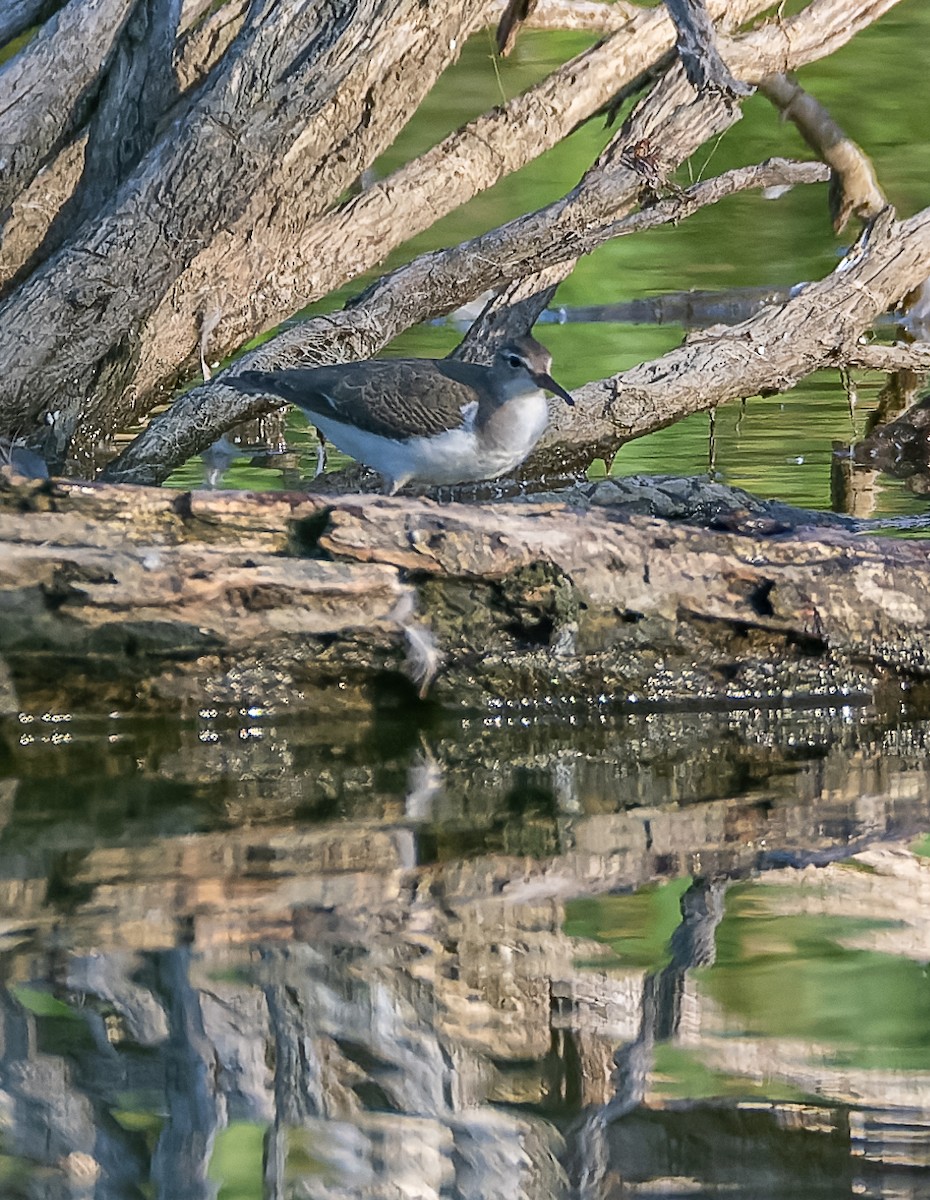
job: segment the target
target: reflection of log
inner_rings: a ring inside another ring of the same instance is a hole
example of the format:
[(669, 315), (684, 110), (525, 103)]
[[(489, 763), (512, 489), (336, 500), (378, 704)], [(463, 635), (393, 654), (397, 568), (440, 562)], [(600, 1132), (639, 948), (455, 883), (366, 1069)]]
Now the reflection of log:
[(367, 702), (373, 684), (402, 679), (406, 657), (435, 638), (442, 663), (433, 694), (455, 706), (544, 696), (558, 708), (567, 696), (611, 703), (620, 698), (735, 700), (870, 694), (881, 676), (920, 677), (926, 673), (928, 550), (924, 544), (857, 539), (833, 529), (782, 534), (782, 526), (762, 526), (768, 537), (696, 529), (621, 515), (603, 507), (583, 513), (558, 504), (466, 506), (399, 498), (187, 493), (57, 483), (7, 488), (0, 500), (0, 645), (23, 703), (112, 704), (133, 696), (154, 704), (180, 700), (313, 705), (326, 687), (326, 706)]

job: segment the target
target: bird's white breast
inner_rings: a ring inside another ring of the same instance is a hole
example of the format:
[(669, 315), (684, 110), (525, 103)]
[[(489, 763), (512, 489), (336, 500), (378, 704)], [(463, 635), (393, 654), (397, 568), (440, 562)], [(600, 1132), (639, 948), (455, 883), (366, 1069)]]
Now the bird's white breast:
[(463, 414), (463, 426), (432, 437), (411, 437), (404, 440), (385, 439), (358, 428), (319, 414), (312, 415), (310, 419), (332, 443), (345, 453), (377, 470), (388, 478), (401, 483), (410, 480), (435, 484), (449, 484), (495, 478), (516, 467), (530, 452), (545, 430), (548, 418), (547, 402), (541, 390), (521, 394), (502, 405), (482, 428), (476, 428), (474, 412)]

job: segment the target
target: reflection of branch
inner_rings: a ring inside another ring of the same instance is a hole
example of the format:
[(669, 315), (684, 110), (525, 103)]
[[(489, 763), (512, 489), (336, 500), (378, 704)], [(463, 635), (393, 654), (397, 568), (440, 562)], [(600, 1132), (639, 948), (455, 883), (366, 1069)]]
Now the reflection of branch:
[(833, 171), (830, 198), (830, 208), (834, 229), (839, 233), (853, 214), (864, 221), (874, 218), (887, 203), (877, 181), (870, 161), (858, 145), (847, 136), (826, 110), (822, 104), (784, 74), (778, 73), (761, 80), (758, 87), (780, 110), (784, 117), (791, 120), (809, 145)]
[(607, 1163), (606, 1131), (611, 1123), (629, 1114), (642, 1103), (654, 1064), (655, 1042), (673, 1038), (678, 1030), (684, 981), (688, 970), (714, 963), (716, 931), (724, 914), (724, 898), (729, 880), (696, 879), (682, 897), (680, 907), (682, 919), (670, 939), (671, 960), (666, 966), (647, 975), (644, 981), (640, 1029), (635, 1040), (622, 1045), (616, 1050), (615, 1094), (607, 1103), (589, 1113), (574, 1134), (574, 1169), (578, 1196), (583, 1200), (594, 1199), (604, 1194), (602, 1186)]

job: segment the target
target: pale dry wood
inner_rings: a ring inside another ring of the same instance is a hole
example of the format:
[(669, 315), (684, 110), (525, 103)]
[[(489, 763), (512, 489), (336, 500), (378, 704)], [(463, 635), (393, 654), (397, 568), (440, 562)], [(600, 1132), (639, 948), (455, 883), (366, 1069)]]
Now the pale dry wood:
[(567, 421), (560, 412), (526, 469), (577, 470), (591, 444), (600, 438), (603, 455), (609, 457), (622, 443), (669, 424), (689, 413), (708, 410), (727, 400), (787, 390), (815, 369), (847, 365), (859, 347), (859, 339), (877, 317), (896, 304), (916, 282), (930, 273), (930, 208), (899, 223), (887, 209), (830, 276), (805, 286), (787, 302), (718, 333), (706, 333), (654, 361), (637, 366), (610, 379), (590, 383), (575, 391), (576, 407)]
[(0, 69), (0, 214), (20, 194), (51, 154), (55, 152), (79, 119), (78, 104), (107, 62), (134, 0), (72, 0), (49, 20), (28, 46)]
[(868, 344), (857, 343), (845, 350), (842, 356), (843, 365), (871, 370), (892, 372), (899, 371), (926, 372), (930, 371), (930, 346), (926, 343), (897, 343), (891, 344), (874, 343)]
[(0, 292), (6, 291), (17, 276), (33, 260), (61, 208), (73, 194), (82, 173), (87, 137), (86, 128), (66, 145), (35, 177), (10, 206), (0, 241)]
[(0, 47), (30, 28), (47, 20), (62, 4), (62, 0), (4, 0), (4, 4), (0, 8)]
[[(601, 0), (541, 0), (524, 22), (526, 28), (541, 30), (565, 30), (598, 33), (607, 33), (615, 31), (641, 15), (641, 10), (637, 5), (616, 0), (605, 3)], [(718, 4), (717, 11), (722, 18), (727, 15)], [(733, 8), (738, 21), (740, 6), (736, 4)], [(494, 6), (499, 9), (501, 4)]]
[(112, 58), (98, 82), (99, 90), (87, 128), (87, 140), (81, 176), (73, 194), (58, 214), (42, 249), (45, 258), (71, 237), (84, 221), (104, 211), (124, 181), (152, 146), (159, 123), (177, 93), (174, 65), (174, 53), (182, 0), (137, 0), (116, 44)]
[[(738, 117), (738, 109), (715, 92), (696, 97), (679, 68), (671, 72), (664, 85), (643, 103), (599, 162), (567, 198), (451, 250), (424, 255), (376, 283), (341, 312), (284, 331), (236, 365), (252, 368), (355, 359), (371, 356), (409, 325), (472, 300), (475, 296), (560, 261), (568, 261), (590, 246), (591, 231), (614, 220), (633, 203), (643, 180), (623, 153), (623, 147), (643, 142), (661, 147), (665, 167), (681, 160), (709, 138), (722, 131)], [(214, 441), (222, 432), (269, 409), (269, 401), (198, 388), (177, 401), (104, 471), (107, 478), (149, 483), (160, 481), (177, 464)], [(896, 0), (865, 0), (853, 11), (840, 0), (815, 0), (801, 15), (726, 41), (726, 53), (733, 69), (746, 79), (758, 79), (785, 67), (818, 58), (825, 47), (851, 37)], [(570, 438), (560, 465), (577, 469), (586, 458), (603, 456), (618, 444), (605, 420), (599, 421), (586, 451)]]
[[(33, 270), (50, 255), (53, 246), (46, 239), (50, 228), (65, 204), (73, 195), (81, 179), (88, 137), (86, 124), (41, 170), (10, 207), (4, 224), (0, 241), (0, 291), (6, 291), (19, 274)], [(168, 120), (179, 119), (189, 107), (193, 88), (204, 81), (240, 31), (248, 8), (248, 0), (229, 0), (222, 7), (184, 33), (178, 41), (175, 69), (182, 102), (162, 119), (162, 128)], [(191, 16), (185, 8), (184, 15)]]
[(177, 77), (180, 90), (185, 92), (206, 79), (240, 31), (249, 7), (249, 0), (228, 0), (221, 7), (191, 28), (183, 28), (183, 20), (186, 12), (182, 13), (182, 33), (177, 50)]
[(201, 248), (204, 228), (221, 232), (235, 222), (259, 188), (273, 176), (294, 220), (307, 221), (324, 209), (392, 139), (444, 67), (457, 56), (456, 45), (483, 6), (444, 0), (430, 9), (428, 22), (416, 0), (388, 4), (386, 0), (361, 0), (336, 21), (328, 6), (266, 0), (251, 12), (248, 25), (190, 115), (160, 141), (99, 222), (84, 227), (72, 242), (3, 304), (0, 328), (0, 359), (11, 366), (0, 385), (0, 414), (3, 426), (40, 428), (47, 413), (52, 417), (46, 449), (53, 459), (61, 455), (80, 423), (89, 435), (116, 422), (119, 397), (135, 371), (142, 322)]
[(785, 534), (783, 528), (735, 534), (618, 515), (608, 507), (581, 512), (559, 504), (438, 505), (423, 499), (190, 493), (63, 483), (18, 486), (0, 476), (0, 648), (18, 687), (37, 689), (79, 677), (91, 664), (148, 701), (220, 695), (243, 702), (258, 688), (292, 706), (330, 680), (402, 674), (412, 625), (430, 629), (442, 662), (434, 694), (451, 706), (571, 690), (677, 700), (772, 700), (791, 688), (796, 699), (870, 693), (884, 676), (923, 680), (930, 672), (925, 648), (929, 634), (930, 547), (925, 543), (872, 539), (824, 530)]
[[(220, 359), (259, 329), (275, 326), (294, 312), (382, 262), (389, 252), (474, 196), (548, 150), (656, 64), (673, 46), (674, 31), (662, 7), (627, 16), (618, 32), (565, 64), (537, 85), (444, 138), (439, 144), (339, 207), (308, 222), (297, 219), (292, 204), (269, 203), (268, 189), (260, 189), (238, 223), (213, 241), (196, 257), (146, 323), (133, 388), (144, 395), (159, 387), (179, 367), (179, 351), (185, 347), (188, 361), (197, 347), (204, 317), (210, 315), (209, 357)], [(766, 6), (762, 0), (716, 3), (714, 12), (728, 11), (731, 20), (746, 20)], [(547, 11), (544, 3), (533, 17)]]

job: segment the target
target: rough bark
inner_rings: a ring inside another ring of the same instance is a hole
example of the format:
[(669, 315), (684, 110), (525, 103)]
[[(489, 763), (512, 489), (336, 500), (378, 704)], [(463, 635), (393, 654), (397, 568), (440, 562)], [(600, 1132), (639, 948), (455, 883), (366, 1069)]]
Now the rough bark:
[(44, 486), (6, 484), (0, 511), (0, 650), (23, 703), (118, 704), (132, 696), (149, 705), (205, 702), (311, 705), (338, 683), (333, 705), (365, 704), (385, 685), (411, 689), (404, 677), (424, 670), (431, 697), (456, 708), (514, 701), (556, 706), (595, 703), (598, 696), (680, 701), (806, 700), (871, 695), (881, 679), (918, 680), (928, 676), (930, 548), (925, 544), (854, 537), (838, 530), (786, 531), (780, 523), (758, 522), (742, 535), (625, 516), (607, 504), (582, 513), (560, 504), (467, 506), (394, 498), (188, 493), (54, 482)]
[(375, 2), (306, 6), (290, 1), (255, 7), (242, 35), (224, 59), (211, 86), (185, 119), (154, 147), (103, 218), (77, 236), (3, 305), (0, 358), (9, 365), (3, 384), (0, 411), (5, 427), (34, 428), (50, 418), (49, 451), (58, 458), (80, 424), (87, 432), (112, 425), (114, 400), (133, 376), (140, 349), (140, 325), (200, 250), (203, 237), (234, 224), (260, 196), (287, 194), (292, 221), (308, 221), (321, 212), (390, 140), (455, 53), (457, 44), (474, 23), (478, 5), (434, 4), (427, 20), (414, 0), (400, 8)]
[[(301, 308), (384, 261), (389, 252), (480, 192), (549, 149), (625, 89), (633, 86), (672, 47), (672, 30), (662, 8), (624, 15), (619, 32), (567, 63), (533, 88), (454, 132), (423, 155), (311, 223), (291, 220), (288, 205), (259, 204), (220, 242), (207, 246), (148, 320), (134, 388), (145, 396), (178, 371), (181, 347), (189, 361), (198, 345), (204, 314), (210, 312), (209, 357), (221, 358), (261, 328), (271, 328)], [(741, 0), (729, 6), (733, 19), (746, 19), (765, 6), (757, 0)], [(235, 279), (232, 288), (216, 282)], [(542, 5), (542, 15), (556, 6)]]
[(526, 466), (528, 471), (566, 472), (576, 470), (590, 446), (599, 442), (608, 456), (626, 441), (664, 426), (689, 413), (711, 409), (728, 400), (788, 389), (813, 370), (860, 361), (859, 339), (877, 317), (891, 307), (930, 272), (930, 208), (905, 221), (896, 222), (888, 209), (864, 235), (830, 276), (807, 285), (778, 309), (768, 310), (721, 332), (702, 334), (651, 363), (643, 364), (610, 379), (590, 383), (575, 392), (576, 407), (568, 418), (557, 412), (541, 445)]
[(72, 0), (45, 25), (33, 41), (0, 70), (0, 220), (5, 210), (62, 142), (80, 119), (79, 102), (87, 96), (108, 61), (134, 0)]
[(151, 147), (158, 124), (175, 96), (174, 53), (182, 0), (137, 0), (117, 43), (88, 130), (88, 138), (80, 180), (74, 194), (58, 214), (43, 250), (45, 256), (67, 240), (85, 220), (104, 210), (120, 186)]
[(697, 91), (713, 88), (733, 98), (746, 97), (752, 93), (753, 87), (737, 79), (732, 75), (717, 49), (712, 21), (703, 0), (666, 0), (666, 7), (676, 27), (678, 54), (690, 82)]
[(5, 0), (4, 6), (0, 10), (0, 48), (31, 27), (47, 20), (61, 6), (62, 0)]
[[(90, 119), (39, 172), (28, 187), (18, 195), (8, 211), (0, 244), (0, 295), (38, 266), (63, 240), (67, 231), (61, 218), (67, 206), (72, 207), (76, 191), (83, 180), (85, 157), (91, 123)], [(186, 30), (177, 43), (173, 72), (170, 77), (156, 70), (159, 91), (164, 90), (164, 97), (154, 96), (154, 113), (161, 113), (175, 86), (185, 99), (192, 98), (193, 89), (205, 79), (242, 28), (249, 0), (229, 0), (222, 7), (194, 27)], [(139, 113), (138, 94), (127, 115), (138, 114), (137, 126), (145, 126), (145, 137), (133, 136), (137, 146), (144, 144), (152, 132), (145, 114)], [(156, 38), (145, 42), (134, 60), (137, 72), (159, 44)], [(183, 110), (177, 106), (161, 120), (179, 119)], [(140, 82), (151, 98), (152, 82), (146, 73)], [(170, 64), (170, 55), (166, 58), (163, 41), (160, 62)], [(105, 124), (91, 115), (93, 123), (100, 127)], [(54, 224), (54, 239), (47, 235)], [(127, 30), (120, 42), (129, 41)], [(108, 194), (104, 175), (104, 195)], [(76, 225), (72, 216), (68, 224)], [(182, 18), (189, 15), (185, 8)]]

